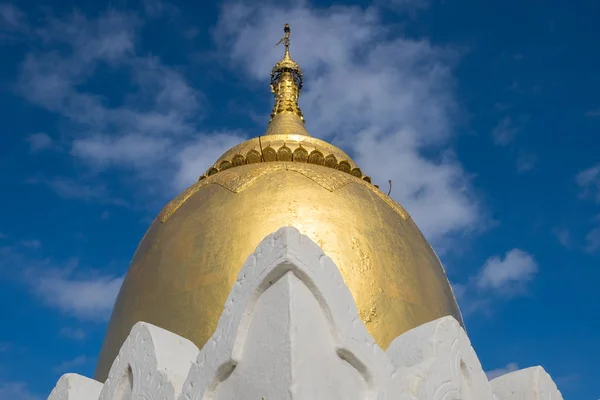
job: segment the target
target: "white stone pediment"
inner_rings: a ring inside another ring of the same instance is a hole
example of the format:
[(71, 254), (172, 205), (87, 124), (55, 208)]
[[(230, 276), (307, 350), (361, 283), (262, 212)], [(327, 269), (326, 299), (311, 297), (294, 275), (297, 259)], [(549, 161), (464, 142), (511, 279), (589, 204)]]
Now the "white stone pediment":
[(409, 388), (410, 394), (418, 399), (445, 400), (459, 399), (464, 400), (494, 400), (493, 394), (488, 380), (464, 330), (453, 317), (448, 316), (422, 325), (407, 332), (396, 338), (391, 344), (387, 351), (388, 356), (396, 369), (397, 383), (400, 387)]
[(111, 367), (108, 377), (98, 399), (105, 400), (153, 399), (175, 399), (179, 394), (186, 377), (198, 351), (197, 347), (190, 341), (163, 329), (140, 321), (132, 329)]
[(100, 382), (77, 374), (70, 373), (62, 375), (47, 400), (79, 400), (98, 399), (103, 386)]
[(497, 396), (498, 400), (563, 400), (562, 395), (554, 382), (548, 373), (540, 366), (537, 366), (512, 372), (496, 378), (490, 382), (495, 395)]
[(385, 398), (393, 370), (386, 356), (368, 333), (358, 314), (354, 301), (335, 264), (316, 244), (293, 228), (283, 228), (265, 239), (244, 265), (229, 297), (215, 334), (200, 352), (197, 363), (193, 365), (183, 391), (182, 400), (195, 399), (312, 399)]

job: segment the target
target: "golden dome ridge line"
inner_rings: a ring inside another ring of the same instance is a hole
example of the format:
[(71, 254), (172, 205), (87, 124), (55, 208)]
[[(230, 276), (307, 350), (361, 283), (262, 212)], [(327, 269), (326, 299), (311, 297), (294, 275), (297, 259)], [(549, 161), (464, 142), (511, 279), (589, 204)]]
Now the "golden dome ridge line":
[(165, 206), (159, 214), (157, 218), (161, 223), (165, 223), (185, 202), (203, 187), (210, 184), (216, 184), (234, 193), (239, 193), (255, 183), (265, 176), (278, 171), (287, 171), (299, 173), (330, 192), (333, 192), (349, 184), (359, 184), (367, 187), (387, 204), (406, 221), (411, 217), (402, 206), (384, 193), (377, 187), (364, 180), (349, 174), (344, 173), (340, 171), (333, 170), (326, 176), (313, 170), (307, 165), (290, 162), (278, 162), (265, 165), (260, 168), (243, 175), (234, 170), (225, 172), (200, 180), (191, 186)]

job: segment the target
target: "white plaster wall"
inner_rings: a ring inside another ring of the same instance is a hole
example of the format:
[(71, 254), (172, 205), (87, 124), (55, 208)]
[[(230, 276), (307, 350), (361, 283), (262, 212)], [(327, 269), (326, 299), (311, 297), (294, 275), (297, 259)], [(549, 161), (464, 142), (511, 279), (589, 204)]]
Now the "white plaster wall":
[(454, 399), (471, 400), (494, 400), (492, 391), (486, 376), (465, 332), (456, 320), (449, 316), (422, 325), (396, 338), (388, 348), (387, 353), (397, 371), (398, 385), (409, 390), (410, 394), (419, 399), (446, 400)]
[(537, 366), (512, 372), (496, 378), (491, 381), (491, 385), (495, 394), (499, 400), (563, 400), (562, 395), (554, 382), (548, 373), (541, 366)]
[(103, 385), (99, 382), (77, 374), (70, 373), (61, 376), (55, 387), (48, 398), (48, 400), (97, 400), (102, 389)]
[(179, 394), (190, 367), (199, 349), (190, 341), (163, 329), (140, 321), (133, 327), (131, 332), (121, 349), (110, 370), (108, 377), (100, 394), (100, 400), (159, 399), (175, 399)]
[(338, 356), (327, 322), (318, 303), (308, 288), (292, 272), (288, 272), (265, 291), (253, 310), (244, 348), (239, 363), (231, 375), (218, 386), (215, 399), (267, 398), (288, 399), (335, 399), (364, 398), (367, 390), (365, 380), (357, 370)]

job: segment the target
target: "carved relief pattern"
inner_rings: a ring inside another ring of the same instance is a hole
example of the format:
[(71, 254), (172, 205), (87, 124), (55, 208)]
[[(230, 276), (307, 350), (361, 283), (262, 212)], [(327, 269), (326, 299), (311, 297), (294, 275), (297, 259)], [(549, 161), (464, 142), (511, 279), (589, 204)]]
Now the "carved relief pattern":
[(282, 161), (292, 161), (293, 157), (293, 153), (292, 153), (291, 149), (284, 144), (277, 152), (277, 160)]
[(332, 154), (331, 154), (324, 158), (324, 165), (329, 168), (338, 169), (338, 165), (337, 158)]
[(246, 161), (245, 160), (243, 156), (239, 154), (237, 154), (232, 158), (232, 162), (233, 166), (239, 166), (244, 165)]
[(237, 174), (236, 171), (227, 171), (226, 173), (217, 175), (210, 183), (217, 184), (235, 193), (238, 193), (244, 190), (253, 184), (258, 180), (264, 176), (279, 170), (283, 170), (284, 166), (280, 164), (272, 164), (261, 168), (248, 171), (241, 175)]
[(130, 334), (122, 346), (118, 355), (113, 363), (108, 376), (99, 395), (99, 400), (144, 399), (175, 399), (181, 391), (186, 376), (199, 350), (192, 342), (153, 325), (142, 322), (138, 322), (132, 329)]
[(270, 162), (277, 161), (277, 153), (272, 147), (268, 146), (267, 147), (263, 149), (263, 160), (266, 162)]
[(322, 151), (315, 149), (309, 153), (300, 143), (294, 151), (284, 143), (279, 149), (275, 149), (269, 144), (262, 149), (262, 154), (255, 149), (248, 151), (245, 157), (241, 154), (236, 154), (230, 159), (222, 160), (209, 169), (205, 174), (200, 177), (201, 180), (208, 176), (212, 175), (230, 168), (253, 163), (280, 161), (287, 162), (291, 161), (299, 163), (309, 163), (319, 165), (323, 165), (329, 168), (335, 169), (354, 176), (371, 184), (371, 178), (364, 175), (358, 166), (353, 168), (348, 160), (338, 161), (337, 157), (333, 154), (324, 155)]
[[(250, 164), (257, 163), (261, 162), (261, 156), (259, 152), (255, 150), (251, 150), (247, 153), (246, 158), (246, 163)], [(235, 155), (238, 156), (240, 160), (244, 157), (240, 154)], [(241, 161), (241, 165), (245, 164), (243, 163), (245, 162)]]
[(296, 149), (293, 153), (293, 161), (300, 162), (307, 162), (308, 158), (308, 151), (305, 149), (300, 145), (298, 149)]
[(324, 163), (324, 157), (322, 153), (318, 150), (313, 150), (310, 154), (308, 158), (308, 162), (312, 164), (321, 165), (325, 164)]

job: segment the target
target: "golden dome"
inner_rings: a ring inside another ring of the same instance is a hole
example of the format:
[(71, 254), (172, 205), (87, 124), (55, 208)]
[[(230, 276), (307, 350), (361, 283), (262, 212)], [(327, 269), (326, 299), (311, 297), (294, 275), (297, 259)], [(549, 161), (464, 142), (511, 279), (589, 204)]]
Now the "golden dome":
[[(442, 266), (429, 244), (404, 209), (370, 182), (353, 160), (341, 150), (323, 141), (295, 132), (286, 131), (290, 126), (303, 127), (303, 121), (294, 110), (277, 112), (269, 124), (268, 135), (246, 141), (227, 151), (199, 180), (167, 205), (152, 224), (138, 247), (115, 304), (96, 370), (96, 379), (103, 381), (121, 345), (136, 322), (146, 321), (190, 339), (199, 347), (203, 346), (213, 333), (241, 266), (264, 238), (284, 226), (293, 226), (316, 242), (337, 265), (356, 302), (360, 317), (379, 345), (385, 349), (395, 337), (410, 329), (443, 316), (451, 315), (461, 321), (461, 316)], [(293, 103), (296, 91), (286, 91), (293, 96), (282, 99)], [(286, 33), (286, 49), (289, 43), (289, 29)], [(277, 133), (278, 125), (284, 130)]]

